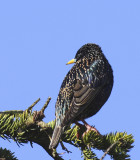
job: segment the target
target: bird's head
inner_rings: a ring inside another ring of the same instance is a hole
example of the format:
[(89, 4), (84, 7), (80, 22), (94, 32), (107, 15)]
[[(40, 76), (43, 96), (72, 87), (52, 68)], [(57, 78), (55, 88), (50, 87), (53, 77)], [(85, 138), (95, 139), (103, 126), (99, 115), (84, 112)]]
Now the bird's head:
[(92, 43), (88, 43), (88, 44), (83, 45), (77, 52), (74, 59), (70, 60), (67, 64), (70, 64), (75, 63), (81, 59), (85, 59), (84, 58), (88, 59), (92, 57), (97, 57), (103, 55), (102, 52), (101, 48), (97, 45)]

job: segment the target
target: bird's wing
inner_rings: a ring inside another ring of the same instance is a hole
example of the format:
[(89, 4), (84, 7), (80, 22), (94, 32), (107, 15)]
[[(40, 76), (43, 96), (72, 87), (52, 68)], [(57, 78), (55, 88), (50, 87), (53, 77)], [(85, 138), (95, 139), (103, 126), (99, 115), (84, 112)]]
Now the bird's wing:
[[(85, 86), (80, 88), (76, 90), (74, 90), (74, 94), (73, 99), (71, 103), (68, 111), (66, 112), (63, 122), (64, 125), (68, 125), (71, 122), (83, 111), (84, 111), (85, 107), (86, 109), (87, 107), (91, 102), (92, 101), (93, 101), (96, 96), (100, 91), (102, 87), (102, 86), (96, 88), (92, 88), (87, 85)], [(81, 86), (78, 83), (80, 82), (77, 82), (76, 86), (77, 85)]]
[(90, 65), (92, 66), (87, 71), (84, 76), (79, 78), (76, 83), (74, 88), (73, 89), (73, 98), (70, 105), (69, 110), (67, 112), (63, 121), (64, 126), (65, 125), (69, 123), (75, 119), (91, 102), (92, 101), (93, 101), (98, 93), (99, 93), (103, 86), (105, 81), (96, 73), (98, 65), (97, 67), (98, 62), (94, 65)]

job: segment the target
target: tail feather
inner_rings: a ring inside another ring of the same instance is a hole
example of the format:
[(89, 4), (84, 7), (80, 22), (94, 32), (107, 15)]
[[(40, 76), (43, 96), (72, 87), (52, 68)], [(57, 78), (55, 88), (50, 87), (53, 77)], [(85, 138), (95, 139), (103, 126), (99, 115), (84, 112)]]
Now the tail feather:
[(63, 131), (63, 128), (60, 126), (55, 126), (55, 127), (52, 137), (49, 147), (49, 149), (56, 148), (58, 144)]

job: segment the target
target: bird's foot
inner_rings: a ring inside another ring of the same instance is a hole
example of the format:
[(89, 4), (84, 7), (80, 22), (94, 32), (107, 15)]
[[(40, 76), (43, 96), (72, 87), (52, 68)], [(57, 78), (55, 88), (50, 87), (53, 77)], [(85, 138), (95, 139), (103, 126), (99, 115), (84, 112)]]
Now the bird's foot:
[[(79, 140), (80, 135), (83, 137), (84, 137), (84, 135), (90, 131), (92, 131), (96, 132), (96, 134), (101, 136), (100, 132), (94, 127), (89, 125), (85, 120), (81, 120), (84, 124), (85, 128), (86, 126), (86, 131), (81, 135), (80, 132), (79, 133), (78, 131), (76, 136)], [(83, 124), (81, 124), (77, 122), (75, 124), (80, 128), (82, 128)]]
[(82, 120), (82, 121), (87, 129), (85, 133), (90, 132), (88, 131), (93, 131), (97, 133), (99, 135), (101, 135), (99, 131), (94, 127), (89, 125), (85, 120)]

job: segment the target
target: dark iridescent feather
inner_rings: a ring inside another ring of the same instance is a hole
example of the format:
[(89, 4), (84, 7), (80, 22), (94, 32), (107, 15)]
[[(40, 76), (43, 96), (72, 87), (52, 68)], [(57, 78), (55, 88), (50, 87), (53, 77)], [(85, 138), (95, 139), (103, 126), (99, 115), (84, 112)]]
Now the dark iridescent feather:
[(54, 148), (56, 147), (63, 132), (64, 127), (70, 124), (92, 116), (97, 113), (107, 100), (110, 95), (112, 89), (113, 83), (113, 72), (111, 67), (107, 60), (103, 54), (101, 49), (98, 45), (94, 44), (86, 44), (79, 49), (75, 57), (76, 61), (75, 65), (72, 68), (68, 73), (65, 78), (61, 86), (59, 94), (57, 99), (56, 106), (56, 113), (55, 111), (56, 119), (56, 123), (54, 131), (50, 145), (50, 148)]

